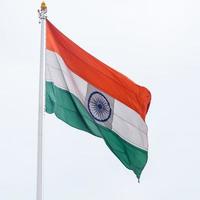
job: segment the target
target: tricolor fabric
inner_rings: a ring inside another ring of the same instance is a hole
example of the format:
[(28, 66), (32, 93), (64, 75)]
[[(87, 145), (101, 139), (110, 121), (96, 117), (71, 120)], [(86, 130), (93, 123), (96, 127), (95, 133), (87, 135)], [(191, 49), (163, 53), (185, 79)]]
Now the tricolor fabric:
[(87, 132), (103, 139), (109, 148), (116, 156), (128, 169), (133, 170), (137, 177), (139, 178), (144, 167), (147, 161), (148, 153), (148, 149), (147, 126), (145, 122), (145, 117), (149, 107), (151, 96), (150, 92), (145, 88), (138, 85), (125, 76), (106, 65), (82, 49), (59, 31), (48, 19), (46, 22), (46, 112), (51, 114), (54, 113), (59, 119), (76, 128)]

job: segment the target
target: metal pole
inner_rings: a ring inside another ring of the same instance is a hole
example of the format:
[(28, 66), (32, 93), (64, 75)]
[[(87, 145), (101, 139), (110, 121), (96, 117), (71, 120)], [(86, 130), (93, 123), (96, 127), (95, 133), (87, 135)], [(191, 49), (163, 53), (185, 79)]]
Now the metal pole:
[(42, 2), (40, 10), (38, 10), (41, 27), (41, 40), (40, 59), (40, 65), (39, 84), (39, 99), (38, 118), (38, 135), (37, 154), (37, 193), (36, 200), (42, 200), (43, 198), (43, 121), (45, 108), (44, 101), (44, 96), (45, 72), (45, 50), (46, 46), (45, 37), (46, 33), (44, 32), (46, 31), (45, 28), (46, 21), (47, 15), (46, 17), (47, 9), (46, 4), (43, 2)]

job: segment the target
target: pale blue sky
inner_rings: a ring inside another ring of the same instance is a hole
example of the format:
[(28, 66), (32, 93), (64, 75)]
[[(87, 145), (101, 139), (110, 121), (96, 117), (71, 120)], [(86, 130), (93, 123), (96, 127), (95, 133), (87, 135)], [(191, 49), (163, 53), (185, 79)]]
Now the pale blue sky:
[[(143, 172), (140, 185), (138, 184), (135, 175), (124, 167), (109, 150), (101, 139), (94, 137), (87, 133), (72, 128), (60, 121), (55, 116), (46, 114), (45, 119), (45, 135), (44, 200), (77, 200), (81, 199), (94, 200), (133, 200), (177, 200), (200, 199), (199, 181), (200, 177), (200, 158), (199, 154), (200, 128), (200, 94), (199, 90), (200, 84), (200, 2), (196, 0), (170, 0), (166, 1), (154, 0), (88, 0), (58, 1), (47, 0), (49, 19), (64, 33), (82, 47), (104, 62), (130, 77), (134, 81), (149, 88), (152, 94), (152, 103), (147, 118), (147, 122), (149, 129), (149, 161)], [(25, 0), (11, 1), (1, 0), (0, 53), (0, 102), (1, 106), (0, 113), (0, 200), (35, 200), (36, 186), (37, 105), (38, 97), (39, 54), (40, 46), (40, 27), (38, 23), (37, 12), (41, 1), (29, 1)]]

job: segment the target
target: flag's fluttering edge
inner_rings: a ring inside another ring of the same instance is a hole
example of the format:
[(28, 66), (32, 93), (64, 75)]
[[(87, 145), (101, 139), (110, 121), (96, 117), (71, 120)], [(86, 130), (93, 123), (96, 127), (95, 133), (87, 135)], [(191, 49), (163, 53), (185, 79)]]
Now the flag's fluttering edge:
[(111, 68), (94, 57), (81, 48), (61, 33), (48, 19), (46, 22), (46, 108), (46, 113), (54, 113), (59, 119), (76, 128), (90, 133), (103, 139), (108, 147), (127, 168), (134, 171), (138, 179), (147, 161), (148, 153), (148, 149), (147, 126), (145, 122), (145, 117), (148, 110), (151, 98), (150, 92), (145, 88), (138, 85), (120, 73)]

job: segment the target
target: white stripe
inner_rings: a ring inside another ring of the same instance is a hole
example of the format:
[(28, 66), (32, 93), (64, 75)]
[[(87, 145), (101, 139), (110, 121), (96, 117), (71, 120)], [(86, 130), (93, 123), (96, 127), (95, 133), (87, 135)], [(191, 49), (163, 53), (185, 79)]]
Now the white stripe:
[[(115, 99), (114, 104), (114, 110), (113, 117), (112, 130), (122, 138), (129, 143), (142, 149), (147, 150), (148, 148), (147, 132), (147, 128), (146, 124), (143, 120), (138, 113), (128, 107), (124, 104)], [(53, 82), (56, 86), (69, 91), (77, 97), (82, 103), (84, 106), (84, 102), (87, 92), (87, 82), (80, 77), (73, 73), (66, 65), (60, 55), (56, 53), (46, 49), (46, 80)]]
[(49, 81), (53, 82), (56, 86), (69, 91), (77, 97), (78, 97), (81, 102), (84, 103), (84, 101), (87, 91), (87, 82), (85, 81), (75, 74), (68, 68), (66, 66), (63, 60), (58, 54), (48, 50), (46, 50), (46, 80)]

